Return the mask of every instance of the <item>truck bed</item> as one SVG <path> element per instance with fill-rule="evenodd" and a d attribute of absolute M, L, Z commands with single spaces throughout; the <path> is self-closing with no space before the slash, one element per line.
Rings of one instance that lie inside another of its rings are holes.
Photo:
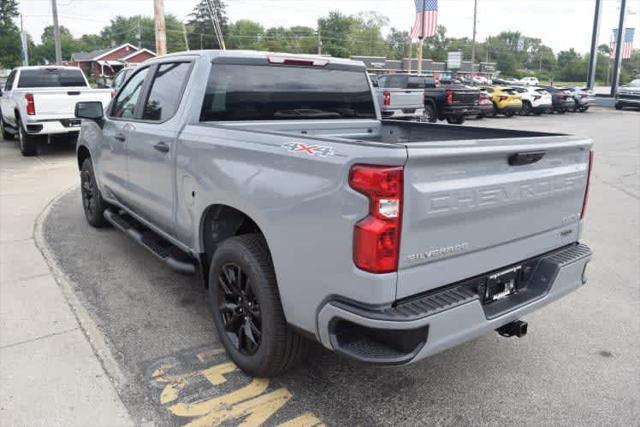
<path fill-rule="evenodd" d="M 562 134 L 480 127 L 460 126 L 392 120 L 373 121 L 365 120 L 317 120 L 319 121 L 253 122 L 201 123 L 206 126 L 225 126 L 263 133 L 283 134 L 310 137 L 314 139 L 341 141 L 355 141 L 399 144 L 414 144 L 464 140 L 468 141 L 473 140 L 562 136 Z"/>

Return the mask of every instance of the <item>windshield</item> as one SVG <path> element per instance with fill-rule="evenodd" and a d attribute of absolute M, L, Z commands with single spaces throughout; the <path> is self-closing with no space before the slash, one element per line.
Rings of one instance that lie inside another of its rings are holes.
<path fill-rule="evenodd" d="M 634 87 L 640 87 L 640 79 L 635 79 L 631 81 L 627 86 Z"/>
<path fill-rule="evenodd" d="M 210 74 L 200 117 L 201 121 L 277 120 L 310 119 L 376 118 L 373 98 L 365 71 L 354 71 L 304 67 L 253 65 L 213 64 Z"/>
<path fill-rule="evenodd" d="M 39 88 L 62 87 L 86 87 L 87 85 L 83 73 L 78 69 L 44 68 L 40 69 L 29 69 L 21 70 L 18 85 L 19 88 Z"/>

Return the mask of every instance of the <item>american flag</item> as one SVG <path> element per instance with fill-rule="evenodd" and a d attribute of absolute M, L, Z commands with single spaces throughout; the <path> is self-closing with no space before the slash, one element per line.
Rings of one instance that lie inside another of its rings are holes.
<path fill-rule="evenodd" d="M 410 35 L 411 39 L 421 39 L 427 37 L 432 37 L 436 35 L 437 29 L 438 0 L 415 0 L 416 14 L 413 26 Z"/>
<path fill-rule="evenodd" d="M 621 57 L 623 59 L 630 59 L 633 49 L 633 43 L 635 28 L 626 28 L 625 30 L 622 48 Z M 612 40 L 610 46 L 611 47 L 610 58 L 612 58 L 615 56 L 616 42 L 618 33 L 618 29 L 613 29 Z"/>
<path fill-rule="evenodd" d="M 625 31 L 623 44 L 622 49 L 622 59 L 627 59 L 631 58 L 632 50 L 633 50 L 634 28 L 626 28 Z"/>

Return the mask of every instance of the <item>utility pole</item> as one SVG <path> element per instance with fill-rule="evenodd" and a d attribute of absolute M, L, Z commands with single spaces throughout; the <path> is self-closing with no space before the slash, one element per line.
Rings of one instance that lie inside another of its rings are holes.
<path fill-rule="evenodd" d="M 24 31 L 23 22 L 23 17 L 21 13 L 20 16 L 20 31 L 22 50 L 22 65 L 25 66 L 29 66 L 28 49 L 28 42 L 27 35 Z"/>
<path fill-rule="evenodd" d="M 472 47 L 471 54 L 471 76 L 473 79 L 474 75 L 474 72 L 476 44 L 476 34 L 477 12 L 477 0 L 474 0 L 474 4 L 473 27 Z"/>
<path fill-rule="evenodd" d="M 142 15 L 138 16 L 137 30 L 138 46 L 139 49 L 142 49 L 142 30 L 141 21 Z"/>
<path fill-rule="evenodd" d="M 57 4 L 56 0 L 51 0 L 52 7 L 53 23 L 53 30 L 54 38 L 55 52 L 56 64 L 61 64 L 62 62 L 61 41 L 60 38 L 60 31 L 58 21 Z"/>
<path fill-rule="evenodd" d="M 189 45 L 189 43 L 187 35 L 186 25 L 183 23 L 182 22 L 183 34 L 184 40 L 187 52 L 188 51 L 190 50 Z"/>
<path fill-rule="evenodd" d="M 317 49 L 317 53 L 318 55 L 322 55 L 322 43 L 320 31 L 319 27 L 318 26 L 317 37 L 317 45 L 318 45 Z"/>
<path fill-rule="evenodd" d="M 600 21 L 601 4 L 601 0 L 595 0 L 594 22 L 593 23 L 592 37 L 590 53 L 590 57 L 587 81 L 587 89 L 593 89 L 595 83 L 596 73 L 597 60 L 598 54 L 597 49 Z"/>
<path fill-rule="evenodd" d="M 611 81 L 611 89 L 610 93 L 612 97 L 616 95 L 617 89 L 619 82 L 622 51 L 623 38 L 624 28 L 624 24 L 626 9 L 626 0 L 621 0 L 620 7 L 620 14 L 619 18 L 618 31 L 616 39 L 615 53 L 615 57 L 613 67 L 613 73 Z"/>
<path fill-rule="evenodd" d="M 417 73 L 420 74 L 422 73 L 422 65 L 423 49 L 424 33 L 425 27 L 424 29 L 425 15 L 425 4 L 426 0 L 422 0 L 421 11 L 422 11 L 421 20 L 421 28 L 419 40 L 418 49 L 417 62 L 418 60 L 417 69 Z"/>
<path fill-rule="evenodd" d="M 166 30 L 165 26 L 164 5 L 164 0 L 154 0 L 154 7 L 155 29 L 156 53 L 159 57 L 167 54 L 166 46 Z"/>

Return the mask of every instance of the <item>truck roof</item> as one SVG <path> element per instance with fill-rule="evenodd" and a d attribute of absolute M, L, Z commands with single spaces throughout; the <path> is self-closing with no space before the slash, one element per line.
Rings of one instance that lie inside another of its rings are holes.
<path fill-rule="evenodd" d="M 76 70 L 80 70 L 80 68 L 78 67 L 72 66 L 50 65 L 41 65 L 39 66 L 20 66 L 13 69 L 18 70 L 28 70 L 49 69 L 63 69 Z"/>
<path fill-rule="evenodd" d="M 271 52 L 248 50 L 198 50 L 196 51 L 188 51 L 173 53 L 161 57 L 149 59 L 149 63 L 169 57 L 192 56 L 200 56 L 208 57 L 212 59 L 219 57 L 234 58 L 244 58 L 267 59 L 271 57 L 303 59 L 311 59 L 327 61 L 328 63 L 352 66 L 362 68 L 367 68 L 362 61 L 311 54 L 298 54 L 278 52 Z"/>

